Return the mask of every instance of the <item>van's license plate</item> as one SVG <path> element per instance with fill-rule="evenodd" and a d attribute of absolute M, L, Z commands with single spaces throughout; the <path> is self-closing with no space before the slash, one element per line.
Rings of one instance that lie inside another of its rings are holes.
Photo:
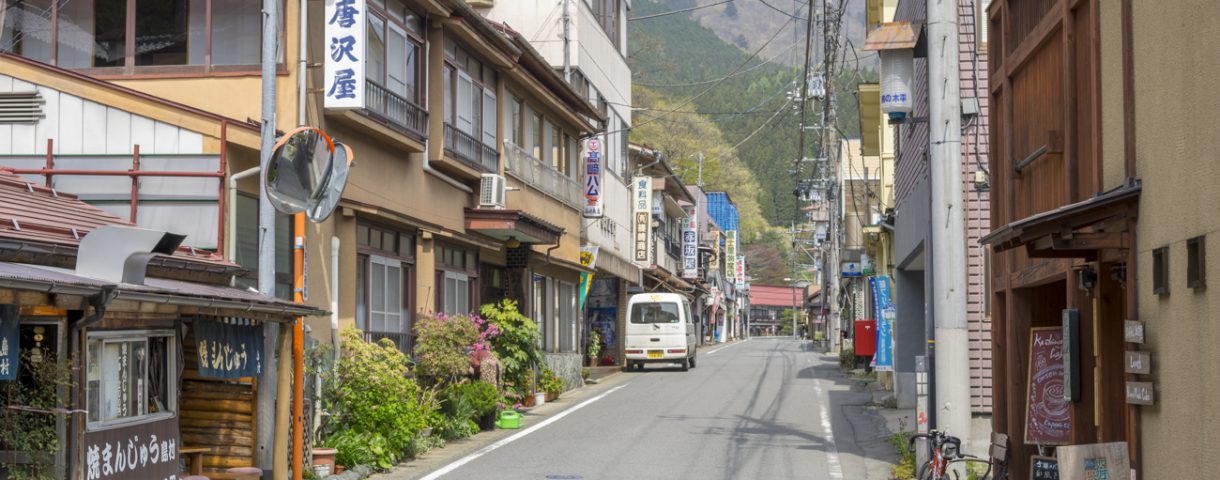
<path fill-rule="evenodd" d="M 648 358 L 653 359 L 658 359 L 663 357 L 663 351 L 661 350 L 648 350 L 647 354 Z"/>

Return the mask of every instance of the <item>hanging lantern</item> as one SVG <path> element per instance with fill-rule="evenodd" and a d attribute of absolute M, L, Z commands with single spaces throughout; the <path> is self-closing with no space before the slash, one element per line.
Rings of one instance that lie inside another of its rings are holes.
<path fill-rule="evenodd" d="M 913 76 L 913 49 L 895 49 L 893 50 L 883 50 L 879 52 L 881 63 L 881 109 L 893 120 L 898 120 L 904 118 L 912 112 L 913 98 L 912 80 Z"/>

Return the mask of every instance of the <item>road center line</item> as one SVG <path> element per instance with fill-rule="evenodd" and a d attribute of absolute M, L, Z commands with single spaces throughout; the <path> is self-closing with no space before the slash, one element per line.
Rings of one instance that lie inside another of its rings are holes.
<path fill-rule="evenodd" d="M 611 389 L 572 407 L 520 432 L 482 448 L 425 476 L 420 480 L 435 480 L 480 457 L 549 425 L 578 410 L 603 398 L 628 385 L 624 384 Z"/>

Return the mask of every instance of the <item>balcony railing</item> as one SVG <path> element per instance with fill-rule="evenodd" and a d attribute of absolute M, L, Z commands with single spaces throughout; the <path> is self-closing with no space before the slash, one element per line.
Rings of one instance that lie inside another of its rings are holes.
<path fill-rule="evenodd" d="M 399 351 L 405 353 L 410 354 L 410 350 L 413 334 L 402 332 L 384 332 L 364 331 L 363 335 L 365 342 L 379 343 L 381 339 L 387 339 L 391 340 Z"/>
<path fill-rule="evenodd" d="M 585 203 L 580 183 L 536 158 L 521 147 L 506 141 L 504 145 L 506 173 L 537 189 L 547 195 L 577 210 L 583 210 Z"/>
<path fill-rule="evenodd" d="M 445 143 L 445 150 L 455 158 L 471 167 L 484 172 L 493 173 L 498 172 L 498 153 L 495 148 L 485 144 L 477 138 L 455 128 L 447 122 L 444 125 Z"/>
<path fill-rule="evenodd" d="M 384 87 L 372 81 L 366 80 L 366 98 L 365 103 L 366 111 L 373 116 L 385 121 L 395 128 L 420 139 L 427 138 L 428 112 L 418 105 L 388 90 Z"/>

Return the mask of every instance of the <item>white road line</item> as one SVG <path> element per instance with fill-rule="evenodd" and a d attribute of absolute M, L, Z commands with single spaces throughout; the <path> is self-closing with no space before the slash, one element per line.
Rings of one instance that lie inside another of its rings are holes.
<path fill-rule="evenodd" d="M 704 355 L 711 355 L 722 350 L 726 349 L 739 344 L 749 341 L 749 338 L 746 339 L 739 342 L 722 347 L 716 349 L 708 352 Z"/>
<path fill-rule="evenodd" d="M 819 402 L 820 418 L 825 435 L 825 440 L 830 449 L 826 452 L 830 478 L 833 480 L 843 480 L 843 475 L 841 465 L 839 459 L 837 445 L 834 439 L 833 429 L 828 408 L 829 398 L 824 396 L 820 384 L 815 382 L 815 387 L 817 391 L 817 398 L 826 400 Z"/>
<path fill-rule="evenodd" d="M 578 410 L 603 398 L 628 385 L 620 385 L 568 409 L 518 433 L 489 445 L 441 468 L 420 479 L 422 480 L 435 480 L 480 457 L 549 425 Z"/>

